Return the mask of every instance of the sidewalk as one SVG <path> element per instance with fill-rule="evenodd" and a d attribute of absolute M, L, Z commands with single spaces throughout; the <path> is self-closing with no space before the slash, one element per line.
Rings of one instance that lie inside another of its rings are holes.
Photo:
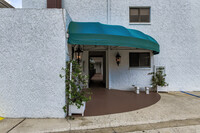
<path fill-rule="evenodd" d="M 199 131 L 200 119 L 200 112 L 199 114 L 200 106 L 200 98 L 193 97 L 179 92 L 172 93 L 160 93 L 162 99 L 156 104 L 146 108 L 130 112 L 108 115 L 92 117 L 81 117 L 74 119 L 76 120 L 69 121 L 65 119 L 5 119 L 0 122 L 0 132 L 2 133 L 6 132 L 15 133 L 23 132 L 28 133 L 35 132 L 33 133 L 42 132 L 60 132 L 72 130 L 74 131 L 70 133 L 77 132 L 90 132 L 94 131 L 99 132 L 105 131 L 105 132 L 109 133 L 109 129 L 112 132 L 120 132 L 120 128 L 124 130 L 124 132 L 131 132 L 135 131 L 142 132 L 143 130 L 147 130 L 147 132 L 152 132 L 162 130 L 172 129 L 183 130 L 187 127 L 195 132 L 195 130 Z M 142 127 L 141 129 L 138 127 Z M 81 130 L 83 131 L 76 131 Z"/>
<path fill-rule="evenodd" d="M 127 126 L 113 127 L 105 128 L 101 129 L 85 130 L 76 130 L 72 131 L 58 132 L 61 133 L 130 133 L 139 133 L 148 132 L 157 133 L 161 132 L 180 133 L 199 133 L 200 131 L 200 118 L 198 119 L 178 120 L 165 122 L 153 123 L 144 124 Z"/>

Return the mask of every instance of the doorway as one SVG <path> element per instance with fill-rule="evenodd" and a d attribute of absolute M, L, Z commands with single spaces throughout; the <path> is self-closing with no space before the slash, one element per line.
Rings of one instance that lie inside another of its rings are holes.
<path fill-rule="evenodd" d="M 105 88 L 106 86 L 106 52 L 104 51 L 90 51 L 89 54 L 89 61 L 88 65 L 89 69 L 89 87 L 100 87 Z"/>

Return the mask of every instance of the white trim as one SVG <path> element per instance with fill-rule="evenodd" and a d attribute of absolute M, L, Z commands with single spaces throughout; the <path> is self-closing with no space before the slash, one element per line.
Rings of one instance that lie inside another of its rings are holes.
<path fill-rule="evenodd" d="M 151 22 L 144 23 L 144 22 L 139 23 L 137 22 L 133 23 L 135 22 L 129 22 L 129 25 L 151 25 Z"/>
<path fill-rule="evenodd" d="M 153 68 L 151 67 L 130 67 L 129 65 L 129 70 L 151 70 Z"/>

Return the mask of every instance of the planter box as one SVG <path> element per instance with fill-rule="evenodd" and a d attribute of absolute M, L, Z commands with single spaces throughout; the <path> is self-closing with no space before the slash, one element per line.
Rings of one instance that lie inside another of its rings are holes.
<path fill-rule="evenodd" d="M 157 88 L 157 92 L 168 92 L 168 91 L 167 87 L 163 87 L 159 86 Z"/>
<path fill-rule="evenodd" d="M 149 87 L 145 87 L 145 90 L 146 94 L 149 94 Z"/>
<path fill-rule="evenodd" d="M 80 115 L 84 116 L 84 113 L 86 104 L 84 101 L 83 105 L 84 106 L 82 106 L 78 109 L 76 105 L 69 105 L 69 115 L 71 116 L 73 114 L 82 114 Z"/>

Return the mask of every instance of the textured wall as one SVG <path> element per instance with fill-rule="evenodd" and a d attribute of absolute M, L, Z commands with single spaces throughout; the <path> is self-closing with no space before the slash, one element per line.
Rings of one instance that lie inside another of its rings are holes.
<path fill-rule="evenodd" d="M 65 46 L 66 41 L 65 36 L 65 24 L 64 11 L 56 9 L 7 9 L 0 9 L 0 49 L 0 116 L 9 117 L 64 117 L 64 113 L 62 109 L 65 101 L 65 88 L 64 81 L 58 77 L 61 72 L 61 68 L 65 66 L 66 55 Z"/>
<path fill-rule="evenodd" d="M 22 8 L 47 8 L 47 0 L 22 0 Z"/>
<path fill-rule="evenodd" d="M 110 16 L 111 24 L 118 25 L 122 25 L 128 28 L 138 29 L 145 33 L 150 35 L 156 39 L 160 45 L 161 54 L 155 56 L 155 65 L 160 65 L 166 67 L 167 81 L 169 83 L 168 90 L 174 91 L 185 90 L 192 91 L 196 90 L 200 90 L 200 68 L 199 70 L 200 62 L 199 58 L 200 56 L 200 37 L 200 25 L 199 21 L 200 16 L 199 11 L 200 13 L 200 0 L 194 0 L 190 1 L 186 0 L 155 0 L 151 1 L 147 0 L 111 0 L 111 12 Z M 117 85 L 120 84 L 120 86 L 131 86 L 132 82 L 127 82 L 130 78 L 133 81 L 144 81 L 143 84 L 148 85 L 149 76 L 144 76 L 147 70 L 129 70 L 128 65 L 122 69 L 124 70 L 114 71 L 116 69 L 111 67 L 114 65 L 111 65 L 110 82 L 110 87 L 117 89 L 123 89 Z M 129 24 L 129 6 L 151 6 L 151 24 Z M 88 21 L 88 17 L 77 14 L 76 15 L 79 21 Z M 71 9 L 70 14 L 74 14 L 80 10 L 72 5 Z M 93 14 L 89 14 L 90 21 L 94 19 L 94 21 L 97 16 Z M 116 83 L 115 77 L 120 77 L 120 80 Z M 85 12 L 92 10 L 89 5 Z M 128 61 L 128 58 L 124 59 Z M 71 0 L 73 4 L 73 0 Z"/>
<path fill-rule="evenodd" d="M 73 21 L 84 21 L 88 22 L 89 21 L 94 22 L 98 22 L 107 23 L 107 0 L 62 0 L 62 7 L 66 9 L 69 13 Z M 47 0 L 22 0 L 22 7 L 25 8 L 47 8 Z"/>
<path fill-rule="evenodd" d="M 106 15 L 109 8 L 107 8 L 107 3 L 105 0 L 101 1 L 97 0 L 63 0 L 63 6 L 69 10 L 69 13 L 74 21 L 98 21 L 103 23 L 107 23 L 107 16 L 110 16 L 110 24 L 121 25 L 130 28 L 137 29 L 154 37 L 160 44 L 161 53 L 155 56 L 155 65 L 166 66 L 167 82 L 169 83 L 168 90 L 187 90 L 191 91 L 196 90 L 200 90 L 200 71 L 199 67 L 200 65 L 200 61 L 198 58 L 200 55 L 199 49 L 200 51 L 200 25 L 199 21 L 200 16 L 199 11 L 200 13 L 200 0 L 194 0 L 190 1 L 186 0 L 150 0 L 111 0 L 110 9 L 110 15 Z M 129 24 L 129 6 L 151 6 L 151 24 Z M 126 77 L 132 78 L 134 80 L 145 80 L 149 78 L 148 77 L 140 79 L 141 76 L 134 77 L 133 73 L 129 73 L 130 70 L 124 69 L 126 75 L 121 82 L 122 86 L 131 86 L 132 83 L 124 82 L 128 79 Z M 112 83 L 109 84 L 115 84 L 115 81 L 111 79 Z M 140 71 L 138 70 L 138 76 Z M 116 87 L 115 89 L 121 89 Z M 109 76 L 113 77 L 112 74 Z"/>
<path fill-rule="evenodd" d="M 148 73 L 153 71 L 153 58 L 151 55 L 151 68 L 129 68 L 129 52 L 132 52 L 137 51 L 139 50 L 112 50 L 111 49 L 109 58 L 110 66 L 109 70 L 110 78 L 109 85 L 111 89 L 129 90 L 133 90 L 133 89 L 132 85 L 136 85 L 142 87 L 149 86 L 151 77 L 147 75 Z M 117 65 L 116 60 L 116 55 L 118 51 L 121 56 L 121 61 L 119 66 Z M 139 51 L 141 52 L 150 52 L 148 51 Z M 143 87 L 142 89 L 144 89 Z"/>
<path fill-rule="evenodd" d="M 156 39 L 160 43 L 161 53 L 155 56 L 155 65 L 167 66 L 166 67 L 167 81 L 169 84 L 168 90 L 186 90 L 191 91 L 196 90 L 200 90 L 200 84 L 199 86 L 200 76 L 200 71 L 199 67 L 200 65 L 200 61 L 198 58 L 200 55 L 199 51 L 200 47 L 199 43 L 200 43 L 199 37 L 200 31 L 199 29 L 200 25 L 199 21 L 200 15 L 200 9 L 196 7 L 200 6 L 200 1 L 196 0 L 191 1 L 185 0 L 175 0 L 177 1 L 169 0 L 156 0 L 152 1 L 146 0 L 135 0 L 133 1 L 129 0 L 123 1 L 117 0 L 112 0 L 111 7 L 111 24 L 117 24 L 122 25 L 126 27 L 140 30 L 150 35 Z M 151 6 L 151 25 L 133 25 L 129 24 L 129 20 L 128 16 L 129 6 Z"/>
<path fill-rule="evenodd" d="M 72 18 L 73 21 L 92 22 L 98 22 L 107 23 L 107 0 L 63 0 L 63 8 L 67 9 L 68 12 Z"/>

